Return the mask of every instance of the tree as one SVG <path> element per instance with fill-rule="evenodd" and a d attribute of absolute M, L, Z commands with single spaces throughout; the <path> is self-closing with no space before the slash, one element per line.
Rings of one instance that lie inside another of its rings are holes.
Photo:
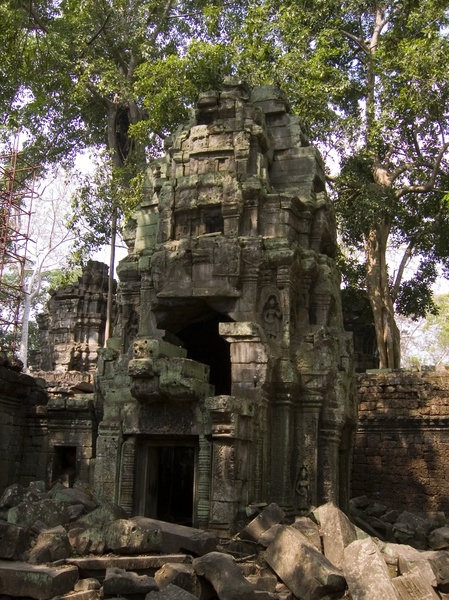
<path fill-rule="evenodd" d="M 215 71 L 207 65 L 205 58 L 220 40 L 220 24 L 240 18 L 240 2 L 229 5 L 222 1 L 192 0 L 70 0 L 11 0 L 0 7 L 2 26 L 0 38 L 8 54 L 0 69 L 0 80 L 6 84 L 0 96 L 5 136 L 19 126 L 26 136 L 25 151 L 33 162 L 41 164 L 71 164 L 78 153 L 88 148 L 97 155 L 98 171 L 77 194 L 71 221 L 72 229 L 89 222 L 95 234 L 77 238 L 79 255 L 83 258 L 106 239 L 110 239 L 112 249 L 110 270 L 111 284 L 113 275 L 115 238 L 121 217 L 130 212 L 140 195 L 146 157 L 161 147 L 161 142 L 170 129 L 186 115 L 186 103 L 191 102 L 201 88 L 220 77 L 220 62 L 214 61 Z M 177 80 L 177 72 L 170 73 L 170 81 L 154 82 L 152 91 L 165 99 L 164 110 L 150 98 L 144 100 L 139 89 L 139 78 L 146 75 L 162 58 L 175 63 L 179 57 L 192 57 L 191 65 L 179 80 L 190 79 L 182 94 L 183 103 L 176 101 L 177 112 L 166 102 L 173 96 L 169 89 L 161 90 Z M 147 121 L 146 138 L 132 134 L 143 121 Z M 139 76 L 139 67 L 147 66 Z M 225 56 L 218 51 L 215 56 Z"/>
<path fill-rule="evenodd" d="M 245 22 L 245 34 L 235 44 L 240 56 L 238 71 L 253 83 L 277 81 L 287 91 L 295 109 L 309 126 L 311 137 L 327 151 L 333 147 L 338 153 L 341 169 L 332 186 L 342 238 L 351 247 L 363 250 L 365 259 L 365 284 L 373 312 L 381 368 L 400 366 L 399 335 L 394 311 L 418 316 L 433 308 L 430 286 L 437 276 L 436 264 L 448 267 L 449 246 L 448 175 L 449 141 L 448 137 L 449 73 L 443 66 L 449 61 L 448 14 L 446 3 L 438 0 L 349 0 L 343 3 L 325 0 L 298 3 L 267 0 L 252 7 Z M 393 278 L 388 268 L 387 251 L 389 244 L 404 251 Z M 420 257 L 415 276 L 404 282 L 404 267 L 415 257 Z"/>

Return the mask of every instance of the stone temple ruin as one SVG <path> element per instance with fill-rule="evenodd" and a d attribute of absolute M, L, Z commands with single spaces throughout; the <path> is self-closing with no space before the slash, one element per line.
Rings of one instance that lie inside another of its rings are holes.
<path fill-rule="evenodd" d="M 290 113 L 288 102 L 279 90 L 270 86 L 250 90 L 239 82 L 227 82 L 222 91 L 201 94 L 192 123 L 178 131 L 166 145 L 166 155 L 151 165 L 151 176 L 143 199 L 134 217 L 135 228 L 129 235 L 129 254 L 119 265 L 118 311 L 113 335 L 98 360 L 97 399 L 103 410 L 96 446 L 95 488 L 100 497 L 113 499 L 131 513 L 226 531 L 240 509 L 253 502 L 276 502 L 289 514 L 300 514 L 310 506 L 329 499 L 344 506 L 347 502 L 350 448 L 356 415 L 350 335 L 343 330 L 338 274 L 335 266 L 336 238 L 333 210 L 326 196 L 323 163 L 317 149 L 309 144 L 298 119 Z"/>
<path fill-rule="evenodd" d="M 27 389 L 16 402 L 8 393 L 0 414 L 6 439 L 16 439 L 14 446 L 0 443 L 1 488 L 13 482 L 76 480 L 91 482 L 98 498 L 120 504 L 128 513 L 214 530 L 225 536 L 238 514 L 248 506 L 276 502 L 289 516 L 305 514 L 309 506 L 331 501 L 347 509 L 351 447 L 356 423 L 356 399 L 351 334 L 344 332 L 338 274 L 335 264 L 336 236 L 333 208 L 326 195 L 323 162 L 316 148 L 309 144 L 297 117 L 291 114 L 285 94 L 270 85 L 250 90 L 242 82 L 228 81 L 221 91 L 201 94 L 192 120 L 167 142 L 165 156 L 153 162 L 143 197 L 128 232 L 129 254 L 120 264 L 113 335 L 102 350 L 106 313 L 107 267 L 91 261 L 76 284 L 54 293 L 41 323 L 41 352 L 35 358 L 35 374 L 46 379 L 47 398 L 41 388 L 30 393 L 31 377 L 18 376 Z M 11 391 L 16 388 L 9 373 L 6 386 Z"/>

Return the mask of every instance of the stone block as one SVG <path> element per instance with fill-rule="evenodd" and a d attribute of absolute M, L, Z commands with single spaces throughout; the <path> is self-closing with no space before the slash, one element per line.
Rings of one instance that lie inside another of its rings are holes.
<path fill-rule="evenodd" d="M 146 575 L 141 575 L 118 568 L 107 568 L 103 584 L 104 594 L 114 596 L 133 594 L 146 594 L 153 591 L 158 591 L 158 586 L 153 577 Z"/>
<path fill-rule="evenodd" d="M 185 590 L 199 598 L 201 594 L 201 584 L 192 566 L 187 564 L 179 563 L 166 563 L 156 572 L 154 577 L 156 582 L 161 590 L 172 584 L 177 586 Z"/>
<path fill-rule="evenodd" d="M 314 513 L 318 520 L 320 525 L 320 530 L 323 542 L 324 554 L 332 563 L 341 569 L 344 556 L 344 548 L 357 539 L 355 528 L 346 515 L 337 507 L 333 503 L 329 502 L 316 509 Z"/>
<path fill-rule="evenodd" d="M 0 521 L 0 558 L 5 559 L 20 560 L 23 554 L 29 547 L 31 541 L 29 531 L 25 528 L 21 526 Z"/>
<path fill-rule="evenodd" d="M 312 600 L 334 592 L 339 592 L 345 589 L 346 583 L 341 571 L 336 567 L 312 545 L 302 533 L 293 527 L 283 527 L 268 548 L 266 554 L 266 561 L 295 596 Z"/>
<path fill-rule="evenodd" d="M 192 565 L 196 573 L 200 576 L 208 580 L 212 585 L 219 599 L 220 600 L 255 600 L 255 592 L 252 586 L 245 578 L 231 556 L 218 552 L 211 552 L 193 560 Z"/>
<path fill-rule="evenodd" d="M 350 594 L 353 600 L 363 600 L 367 598 L 382 598 L 382 600 L 397 600 L 398 596 L 390 578 L 389 570 L 377 546 L 371 538 L 367 538 L 363 540 L 356 540 L 344 549 L 343 571 L 346 578 Z"/>
<path fill-rule="evenodd" d="M 438 600 L 440 597 L 429 583 L 427 579 L 423 577 L 421 572 L 418 567 L 416 567 L 403 575 L 392 579 L 392 583 L 398 595 L 399 600 Z"/>
<path fill-rule="evenodd" d="M 145 600 L 197 600 L 197 597 L 190 593 L 188 591 L 173 584 L 168 584 L 165 588 L 158 592 L 152 591 L 146 595 Z"/>
<path fill-rule="evenodd" d="M 39 565 L 32 565 L 20 562 L 12 562 L 0 561 L 0 593 L 7 596 L 32 598 L 38 600 L 46 600 L 71 592 L 78 579 L 78 570 L 75 566 L 51 567 Z"/>
<path fill-rule="evenodd" d="M 292 527 L 299 530 L 308 540 L 311 544 L 315 546 L 321 553 L 322 547 L 320 532 L 317 524 L 311 519 L 307 517 L 296 517 Z"/>
<path fill-rule="evenodd" d="M 263 511 L 244 528 L 240 535 L 241 539 L 250 539 L 258 542 L 262 534 L 275 525 L 279 524 L 285 517 L 285 513 L 276 503 L 271 503 L 270 505 L 263 509 Z"/>
<path fill-rule="evenodd" d="M 11 523 L 29 526 L 31 527 L 37 520 L 41 521 L 49 527 L 54 527 L 69 522 L 69 515 L 66 504 L 50 499 L 44 499 L 42 500 L 33 502 L 26 500 L 8 511 L 8 522 Z"/>
<path fill-rule="evenodd" d="M 72 548 L 70 544 L 67 532 L 61 525 L 44 531 L 39 534 L 37 541 L 30 554 L 28 561 L 33 564 L 39 564 L 61 560 L 70 557 L 72 552 Z"/>
<path fill-rule="evenodd" d="M 428 538 L 428 546 L 433 550 L 440 550 L 449 548 L 449 527 L 444 526 L 439 528 L 435 529 L 429 533 Z"/>
<path fill-rule="evenodd" d="M 422 552 L 412 547 L 405 544 L 385 544 L 382 548 L 382 553 L 387 557 L 397 558 L 398 570 L 399 574 L 403 575 L 416 568 L 420 571 L 422 576 L 428 581 L 431 586 L 436 587 L 437 585 L 437 580 L 428 559 L 424 556 Z"/>
<path fill-rule="evenodd" d="M 119 519 L 105 526 L 104 536 L 105 550 L 121 554 L 140 554 L 150 552 L 162 552 L 162 533 L 160 527 L 149 519 L 141 518 L 135 519 Z"/>
<path fill-rule="evenodd" d="M 213 533 L 190 527 L 143 517 L 135 517 L 129 521 L 139 528 L 151 530 L 157 530 L 161 532 L 160 545 L 162 553 L 173 553 L 184 552 L 189 553 L 195 556 L 200 556 L 216 549 L 218 540 Z"/>

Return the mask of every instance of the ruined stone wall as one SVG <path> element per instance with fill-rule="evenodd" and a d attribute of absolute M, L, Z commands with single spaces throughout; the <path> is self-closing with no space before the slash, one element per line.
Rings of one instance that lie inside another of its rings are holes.
<path fill-rule="evenodd" d="M 47 399 L 44 389 L 30 376 L 17 372 L 0 365 L 0 492 L 13 482 L 24 483 L 39 479 L 45 479 L 47 459 L 46 423 L 41 421 L 41 414 L 45 406 Z"/>
<path fill-rule="evenodd" d="M 440 510 L 449 511 L 449 373 L 445 371 L 367 373 L 359 376 L 358 384 L 359 404 L 359 423 L 356 436 L 352 474 L 352 496 L 366 494 L 393 508 L 425 513 Z"/>
<path fill-rule="evenodd" d="M 30 365 L 35 370 L 68 372 L 68 371 L 95 372 L 99 349 L 103 346 L 106 321 L 108 284 L 108 266 L 98 261 L 88 261 L 76 283 L 50 292 L 50 299 L 47 304 L 45 312 L 38 316 L 39 334 L 39 348 L 31 358 Z"/>
<path fill-rule="evenodd" d="M 26 486 L 32 481 L 40 480 L 50 485 L 56 478 L 71 484 L 78 479 L 88 483 L 92 480 L 91 467 L 95 454 L 97 430 L 99 415 L 93 401 L 92 375 L 79 373 L 44 373 L 48 380 L 37 378 L 0 366 L 0 494 L 8 486 L 14 483 L 19 483 Z"/>

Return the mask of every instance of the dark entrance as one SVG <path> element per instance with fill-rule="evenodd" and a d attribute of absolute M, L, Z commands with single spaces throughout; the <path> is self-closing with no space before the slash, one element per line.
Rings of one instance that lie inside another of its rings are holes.
<path fill-rule="evenodd" d="M 197 447 L 196 443 L 183 440 L 176 441 L 170 440 L 160 442 L 156 440 L 144 440 L 140 446 L 137 458 L 136 489 L 136 513 L 141 515 L 166 521 L 191 526 L 195 525 L 196 507 L 196 475 Z"/>
<path fill-rule="evenodd" d="M 52 478 L 52 482 L 59 480 L 66 485 L 73 485 L 77 475 L 76 462 L 76 456 L 77 450 L 76 446 L 54 446 L 53 451 Z"/>
<path fill-rule="evenodd" d="M 189 325 L 180 331 L 176 332 L 176 336 L 180 339 L 187 349 L 187 356 L 191 359 L 210 366 L 210 383 L 214 386 L 216 395 L 227 395 L 231 394 L 231 385 L 232 381 L 229 343 L 224 340 L 219 334 L 219 322 L 229 322 L 230 319 L 222 315 L 215 315 L 209 319 L 196 322 Z"/>

